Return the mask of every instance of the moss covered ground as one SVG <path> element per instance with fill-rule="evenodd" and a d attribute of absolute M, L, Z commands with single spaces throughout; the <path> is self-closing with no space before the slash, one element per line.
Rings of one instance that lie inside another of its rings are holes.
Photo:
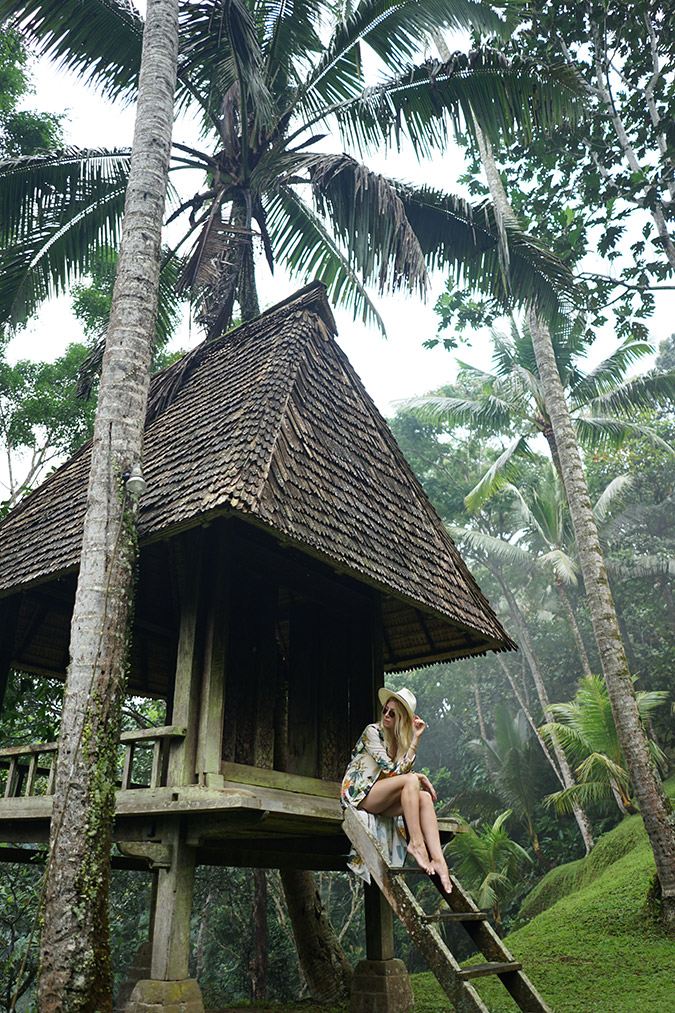
<path fill-rule="evenodd" d="M 589 857 L 552 870 L 526 899 L 518 919 L 519 927 L 504 941 L 555 1013 L 673 1013 L 675 1009 L 675 941 L 666 937 L 647 901 L 655 871 L 653 856 L 639 816 L 628 817 L 600 840 Z M 453 1008 L 430 972 L 412 975 L 417 1013 L 445 1013 Z M 483 978 L 476 983 L 479 991 L 492 1013 L 510 1013 L 518 1008 L 498 982 Z M 238 1006 L 236 1010 L 275 1010 L 279 1013 L 341 1013 L 341 1007 L 302 1003 L 249 1007 Z M 675 778 L 668 785 L 671 796 L 675 790 Z"/>

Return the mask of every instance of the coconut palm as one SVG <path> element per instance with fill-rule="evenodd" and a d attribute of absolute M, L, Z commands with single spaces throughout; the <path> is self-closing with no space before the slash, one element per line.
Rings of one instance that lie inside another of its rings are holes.
<path fill-rule="evenodd" d="M 178 0 L 149 0 L 147 7 L 149 31 L 144 39 L 135 127 L 119 264 L 112 302 L 92 445 L 88 500 L 83 529 L 81 562 L 71 626 L 70 655 L 61 721 L 50 832 L 50 855 L 44 886 L 39 992 L 41 1010 L 112 1010 L 112 973 L 109 942 L 107 901 L 114 802 L 116 752 L 124 691 L 137 543 L 133 536 L 139 499 L 127 490 L 123 480 L 141 460 L 143 430 L 156 325 L 161 243 L 173 118 L 178 42 Z"/>
<path fill-rule="evenodd" d="M 508 437 L 507 446 L 465 498 L 467 507 L 474 512 L 508 482 L 518 477 L 520 460 L 531 456 L 533 440 L 540 434 L 546 438 L 556 471 L 560 474 L 559 456 L 535 356 L 531 329 L 526 324 L 521 330 L 512 319 L 510 335 L 504 337 L 493 331 L 493 369 L 488 371 L 461 361 L 453 396 L 416 398 L 406 402 L 406 407 L 427 421 L 446 421 L 456 426 L 464 426 L 487 436 Z M 555 358 L 568 402 L 578 443 L 591 452 L 620 447 L 630 436 L 645 436 L 672 456 L 675 451 L 653 428 L 635 417 L 640 409 L 675 403 L 675 372 L 653 370 L 637 377 L 626 377 L 632 364 L 655 352 L 648 342 L 628 339 L 590 371 L 584 371 L 582 361 L 589 351 L 580 318 L 571 327 L 563 322 L 552 334 Z"/>
<path fill-rule="evenodd" d="M 525 850 L 510 838 L 504 824 L 512 813 L 508 809 L 499 815 L 492 825 L 479 830 L 472 828 L 466 833 L 458 834 L 447 848 L 455 863 L 458 876 L 472 894 L 479 907 L 491 909 L 498 932 L 502 934 L 502 906 L 512 895 L 519 880 L 521 867 L 532 864 L 532 860 Z"/>
<path fill-rule="evenodd" d="M 505 26 L 489 8 L 471 0 L 364 0 L 353 4 L 276 0 L 204 0 L 181 3 L 181 44 L 177 91 L 179 107 L 199 119 L 207 146 L 203 151 L 175 144 L 173 169 L 202 169 L 205 183 L 198 194 L 177 204 L 173 215 L 186 223 L 176 252 L 189 250 L 181 284 L 196 300 L 198 316 L 211 338 L 227 327 L 236 301 L 245 320 L 259 312 L 253 246 L 260 246 L 271 268 L 278 262 L 303 279 L 316 276 L 325 282 L 334 301 L 383 326 L 365 286 L 425 291 L 429 268 L 448 264 L 474 282 L 486 280 L 494 296 L 518 302 L 534 297 L 542 312 L 554 311 L 566 276 L 561 264 L 516 229 L 511 230 L 510 283 L 506 292 L 497 223 L 489 205 L 475 210 L 452 196 L 395 182 L 368 169 L 360 158 L 407 135 L 419 156 L 445 144 L 453 121 L 473 128 L 474 115 L 490 135 L 528 137 L 536 124 L 558 120 L 573 109 L 573 94 L 567 84 L 533 85 L 532 70 L 486 49 L 440 61 L 414 62 L 424 34 L 437 27 L 471 26 L 497 32 Z M 62 289 L 89 264 L 99 244 L 116 242 L 128 163 L 127 152 L 69 150 L 4 163 L 0 169 L 0 246 L 4 248 L 0 278 L 0 319 L 16 321 L 31 312 L 43 298 Z M 128 0 L 0 0 L 0 17 L 18 17 L 29 40 L 114 98 L 128 99 L 134 92 L 144 23 Z M 366 51 L 386 67 L 386 79 L 366 88 L 363 68 Z M 330 131 L 357 156 L 331 151 Z"/>
<path fill-rule="evenodd" d="M 623 814 L 636 812 L 631 799 L 630 782 L 612 713 L 610 700 L 604 681 L 598 675 L 583 678 L 573 701 L 551 705 L 551 710 L 558 719 L 554 725 L 546 724 L 540 730 L 545 737 L 549 737 L 553 729 L 575 769 L 577 784 L 547 796 L 546 803 L 554 805 L 558 812 L 569 812 L 572 799 L 586 806 L 613 798 Z M 637 691 L 636 698 L 641 717 L 644 721 L 651 711 L 665 702 L 669 693 L 657 691 Z M 649 740 L 650 753 L 657 764 L 663 768 L 665 764 L 665 756 L 655 741 Z"/>

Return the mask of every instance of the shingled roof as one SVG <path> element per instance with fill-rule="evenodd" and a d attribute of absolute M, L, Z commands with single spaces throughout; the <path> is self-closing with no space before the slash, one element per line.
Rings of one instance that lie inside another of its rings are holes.
<path fill-rule="evenodd" d="M 141 546 L 224 514 L 249 521 L 336 569 L 382 591 L 389 668 L 513 646 L 472 577 L 375 406 L 335 340 L 336 329 L 323 286 L 316 283 L 213 343 L 203 344 L 153 378 L 144 447 L 144 471 L 149 490 L 141 501 L 139 532 Z M 88 443 L 0 523 L 0 597 L 73 571 L 79 558 L 90 451 Z"/>

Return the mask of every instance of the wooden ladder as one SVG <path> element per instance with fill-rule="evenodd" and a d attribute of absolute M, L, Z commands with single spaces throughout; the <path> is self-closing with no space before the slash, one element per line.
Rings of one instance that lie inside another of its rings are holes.
<path fill-rule="evenodd" d="M 344 830 L 368 869 L 372 878 L 405 928 L 458 1013 L 491 1013 L 471 983 L 472 979 L 495 974 L 512 996 L 520 1010 L 530 1013 L 551 1013 L 550 1008 L 524 973 L 520 962 L 515 960 L 487 920 L 487 915 L 479 910 L 454 876 L 450 876 L 453 886 L 452 894 L 446 895 L 437 876 L 429 877 L 450 908 L 434 914 L 425 914 L 405 880 L 410 875 L 427 875 L 418 867 L 395 868 L 389 865 L 372 834 L 353 808 L 347 807 L 344 816 Z M 486 958 L 486 962 L 462 968 L 442 939 L 435 924 L 452 922 L 462 925 L 478 949 Z"/>

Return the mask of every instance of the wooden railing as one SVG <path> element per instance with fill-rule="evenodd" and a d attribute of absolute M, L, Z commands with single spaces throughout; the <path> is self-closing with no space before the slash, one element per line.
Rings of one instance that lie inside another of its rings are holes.
<path fill-rule="evenodd" d="M 137 788 L 156 788 L 165 784 L 169 742 L 173 739 L 185 738 L 186 728 L 177 726 L 162 726 L 123 732 L 119 738 L 123 753 L 121 760 L 121 773 L 116 787 L 121 790 L 131 790 Z M 39 743 L 0 748 L 0 770 L 7 770 L 4 799 L 53 794 L 58 743 Z M 148 762 L 135 763 L 141 758 L 141 753 L 153 750 Z"/>

